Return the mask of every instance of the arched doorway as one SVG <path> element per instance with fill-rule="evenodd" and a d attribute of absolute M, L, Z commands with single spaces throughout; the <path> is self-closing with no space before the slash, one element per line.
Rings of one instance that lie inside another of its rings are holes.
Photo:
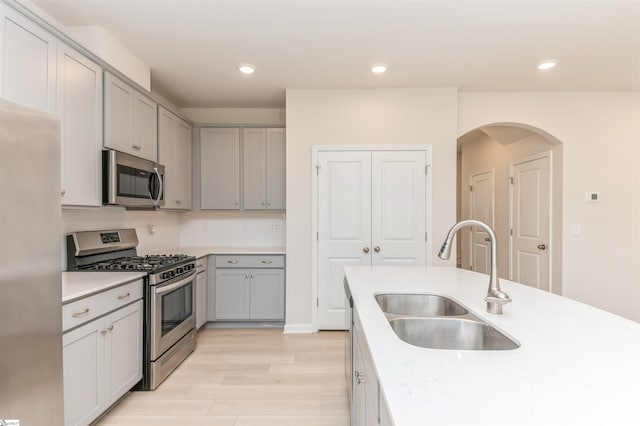
<path fill-rule="evenodd" d="M 562 145 L 559 140 L 541 129 L 519 123 L 491 123 L 469 131 L 458 138 L 457 220 L 476 219 L 484 221 L 494 228 L 498 241 L 498 273 L 501 278 L 509 279 L 558 294 L 562 293 L 561 265 L 562 253 Z M 471 229 L 460 234 L 458 249 L 458 267 L 486 273 L 488 266 L 488 237 L 481 232 Z"/>

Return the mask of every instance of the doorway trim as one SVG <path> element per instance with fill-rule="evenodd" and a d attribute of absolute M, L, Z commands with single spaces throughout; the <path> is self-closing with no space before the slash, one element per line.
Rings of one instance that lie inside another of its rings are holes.
<path fill-rule="evenodd" d="M 554 225 L 554 190 L 554 173 L 553 152 L 551 150 L 518 159 L 509 163 L 509 177 L 513 181 L 513 171 L 515 165 L 524 163 L 544 158 L 548 158 L 549 164 L 549 200 L 548 219 L 549 223 L 548 248 L 549 265 L 548 270 L 548 293 L 554 293 L 553 280 L 553 271 L 554 263 L 553 263 L 555 244 L 552 243 L 553 239 Z M 513 184 L 509 184 L 509 229 L 513 231 L 513 219 L 514 207 Z M 510 232 L 509 239 L 509 279 L 513 281 L 513 238 L 514 240 L 513 232 Z"/>
<path fill-rule="evenodd" d="M 431 242 L 432 228 L 432 178 L 433 174 L 432 157 L 432 145 L 422 144 L 418 145 L 312 145 L 312 156 L 311 179 L 312 183 L 311 202 L 311 219 L 312 223 L 311 232 L 312 249 L 311 270 L 311 298 L 310 302 L 312 315 L 312 332 L 318 332 L 318 256 L 318 205 L 317 201 L 318 195 L 318 156 L 320 152 L 343 151 L 425 151 L 427 172 L 425 198 L 426 204 L 426 222 L 425 227 L 427 235 L 427 241 L 425 241 L 425 257 L 427 267 L 432 265 L 432 246 Z"/>

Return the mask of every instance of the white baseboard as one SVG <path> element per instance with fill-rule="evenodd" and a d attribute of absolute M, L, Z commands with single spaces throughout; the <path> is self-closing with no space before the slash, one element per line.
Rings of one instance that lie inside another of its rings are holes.
<path fill-rule="evenodd" d="M 297 333 L 313 333 L 314 331 L 312 325 L 313 324 L 286 324 L 284 327 L 284 332 L 285 334 L 292 333 L 290 334 Z"/>

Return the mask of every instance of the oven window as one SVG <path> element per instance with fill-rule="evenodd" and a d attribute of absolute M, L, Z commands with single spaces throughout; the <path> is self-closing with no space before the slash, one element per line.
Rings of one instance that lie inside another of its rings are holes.
<path fill-rule="evenodd" d="M 162 295 L 162 331 L 161 336 L 165 335 L 178 326 L 185 320 L 192 316 L 193 312 L 192 299 L 193 301 L 193 282 L 190 282 L 189 284 Z"/>

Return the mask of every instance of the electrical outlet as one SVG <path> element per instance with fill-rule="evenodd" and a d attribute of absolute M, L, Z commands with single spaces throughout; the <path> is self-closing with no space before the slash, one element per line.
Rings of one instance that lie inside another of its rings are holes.
<path fill-rule="evenodd" d="M 272 227 L 272 232 L 279 232 L 280 228 L 279 224 L 277 223 L 273 223 L 271 229 Z"/>

